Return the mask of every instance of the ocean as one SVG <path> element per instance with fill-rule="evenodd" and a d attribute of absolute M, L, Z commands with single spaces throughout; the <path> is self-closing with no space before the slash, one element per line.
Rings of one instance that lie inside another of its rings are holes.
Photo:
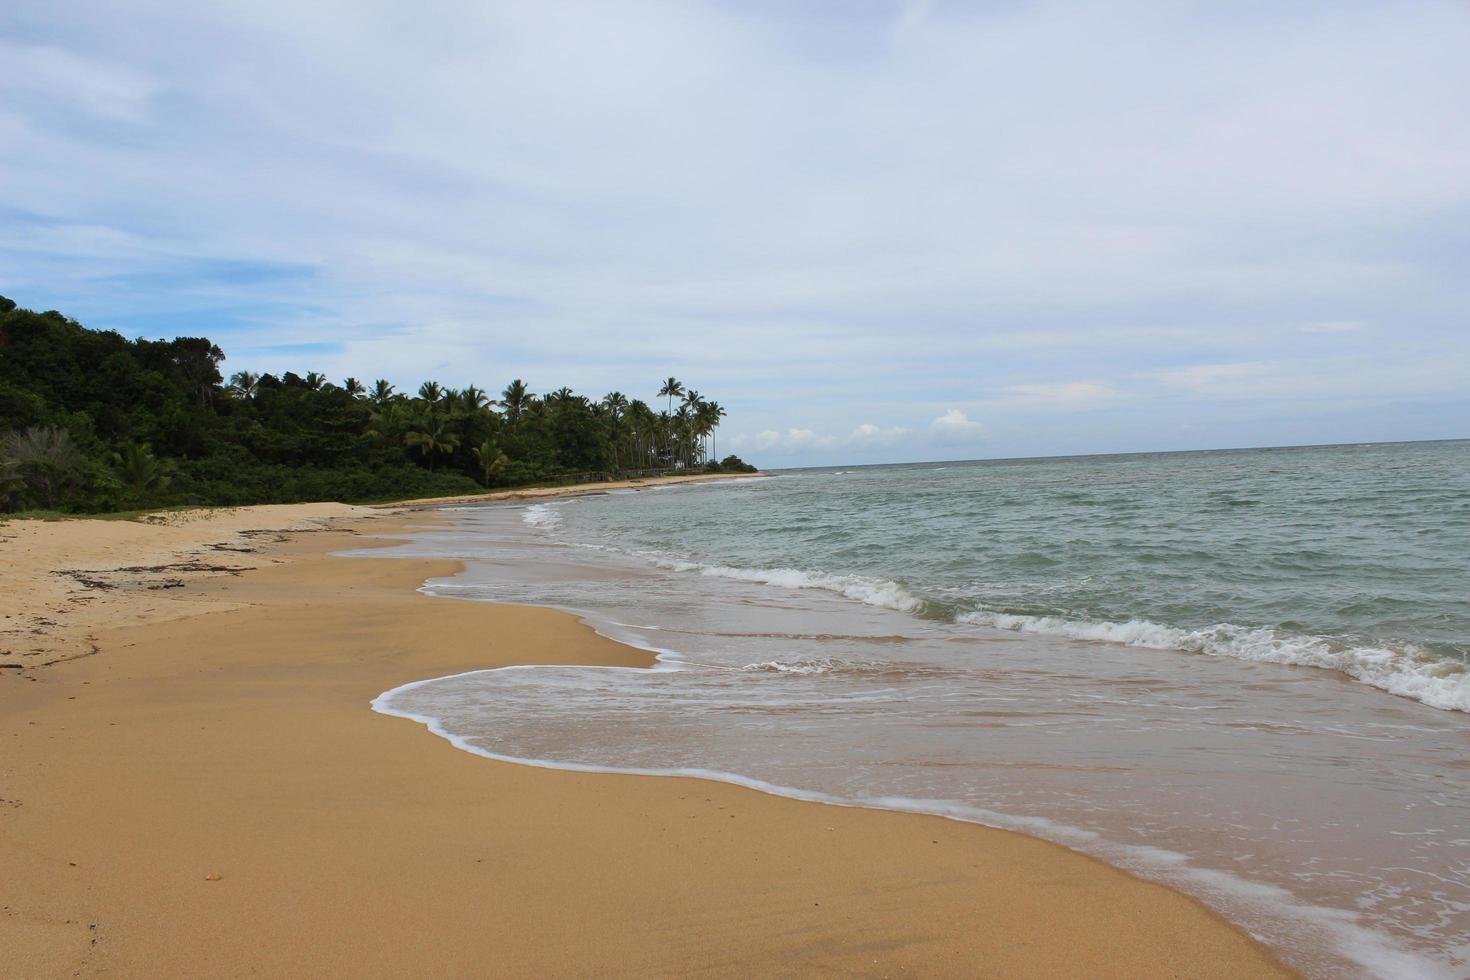
<path fill-rule="evenodd" d="M 657 652 L 658 668 L 518 667 L 427 680 L 383 694 L 374 707 L 423 721 L 462 747 L 491 757 L 562 768 L 708 776 L 795 797 L 942 815 L 1041 836 L 1197 896 L 1309 976 L 1448 977 L 1470 974 L 1470 441 L 807 469 L 744 481 L 626 491 L 560 501 L 451 508 L 452 525 L 422 531 L 394 556 L 461 558 L 465 572 L 424 586 L 431 595 L 572 609 L 605 635 Z"/>

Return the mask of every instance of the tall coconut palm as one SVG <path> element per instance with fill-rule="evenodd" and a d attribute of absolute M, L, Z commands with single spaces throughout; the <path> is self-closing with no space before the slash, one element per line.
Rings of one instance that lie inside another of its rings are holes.
<path fill-rule="evenodd" d="M 432 406 L 438 403 L 443 396 L 444 390 L 440 384 L 434 381 L 425 381 L 418 390 L 418 397 L 422 399 Z"/>
<path fill-rule="evenodd" d="M 658 396 L 668 398 L 665 416 L 667 430 L 673 430 L 673 419 L 672 398 L 684 395 L 684 386 L 676 377 L 669 376 L 658 390 Z M 671 431 L 665 431 L 664 453 L 672 462 L 672 449 L 670 442 Z"/>
<path fill-rule="evenodd" d="M 515 379 L 504 389 L 501 395 L 500 404 L 504 407 L 507 419 L 513 423 L 518 422 L 530 406 L 535 396 L 521 379 Z"/>
<path fill-rule="evenodd" d="M 658 397 L 668 397 L 667 412 L 671 417 L 673 413 L 672 406 L 672 398 L 683 396 L 685 390 L 683 384 L 671 375 L 663 384 L 658 392 Z"/>
<path fill-rule="evenodd" d="M 326 376 L 316 371 L 309 371 L 305 377 L 304 381 L 307 387 L 313 390 L 320 390 L 326 382 Z"/>
<path fill-rule="evenodd" d="M 700 420 L 700 410 L 704 402 L 703 396 L 693 388 L 686 390 L 682 406 L 684 418 L 685 436 L 686 466 L 694 466 L 699 440 L 703 435 L 698 431 Z"/>
<path fill-rule="evenodd" d="M 691 413 L 689 408 L 681 403 L 680 407 L 675 411 L 671 426 L 676 454 L 676 466 L 687 466 L 692 456 L 691 449 Z"/>
<path fill-rule="evenodd" d="M 344 379 L 342 389 L 355 399 L 365 395 L 366 389 L 362 382 L 354 377 L 348 377 Z"/>
<path fill-rule="evenodd" d="M 623 423 L 629 404 L 628 399 L 620 392 L 614 391 L 607 394 L 601 402 L 607 413 L 609 429 L 614 455 L 614 468 L 621 471 L 620 452 L 620 443 L 624 428 Z"/>
<path fill-rule="evenodd" d="M 633 439 L 634 451 L 638 456 L 640 468 L 648 468 L 651 463 L 653 440 L 656 429 L 656 414 L 646 403 L 639 399 L 635 399 L 630 404 L 626 412 Z"/>
<path fill-rule="evenodd" d="M 717 462 L 719 458 L 717 450 L 716 432 L 722 420 L 727 414 L 725 409 L 716 402 L 711 401 L 704 404 L 704 410 L 709 422 L 708 430 L 711 441 L 711 459 Z"/>
<path fill-rule="evenodd" d="M 369 395 L 370 400 L 377 406 L 382 408 L 395 398 L 395 386 L 384 379 L 377 379 Z"/>

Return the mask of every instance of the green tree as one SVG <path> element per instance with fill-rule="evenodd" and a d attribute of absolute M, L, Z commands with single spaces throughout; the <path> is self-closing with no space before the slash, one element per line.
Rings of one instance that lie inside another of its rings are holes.
<path fill-rule="evenodd" d="M 8 432 L 0 443 L 0 458 L 4 458 L 27 488 L 48 508 L 53 508 L 81 481 L 85 461 L 67 430 L 51 426 L 33 426 L 21 432 Z"/>
<path fill-rule="evenodd" d="M 128 339 L 114 332 L 91 330 L 55 311 L 37 312 L 0 300 L 0 434 L 0 483 L 0 511 L 44 505 L 82 511 L 173 503 L 220 505 L 329 499 L 348 500 L 402 498 L 472 492 L 483 481 L 501 485 L 531 482 L 580 472 L 690 464 L 701 459 L 722 413 L 671 377 L 660 392 L 670 399 L 663 413 L 614 391 L 595 403 L 563 386 L 541 400 L 516 378 L 495 403 L 475 384 L 455 392 L 429 380 L 412 399 L 381 378 L 369 390 L 353 377 L 332 385 L 318 372 L 267 374 L 236 370 L 226 385 L 218 372 L 224 354 L 206 338 Z"/>
<path fill-rule="evenodd" d="M 452 430 L 450 421 L 441 414 L 430 412 L 417 420 L 413 428 L 406 433 L 404 438 L 406 445 L 417 448 L 424 457 L 431 472 L 434 470 L 434 462 L 437 455 L 452 453 L 460 445 L 460 436 Z"/>
<path fill-rule="evenodd" d="M 395 386 L 383 379 L 377 379 L 369 395 L 370 402 L 381 408 L 386 405 L 395 398 Z"/>
<path fill-rule="evenodd" d="M 248 399 L 254 398 L 259 388 L 260 375 L 247 371 L 240 371 L 231 376 L 228 388 L 229 393 L 237 397 Z"/>
<path fill-rule="evenodd" d="M 160 491 L 166 488 L 171 480 L 170 469 L 167 463 L 156 458 L 148 445 L 126 442 L 113 455 L 113 469 L 129 500 L 135 502 L 145 497 L 151 491 Z"/>
<path fill-rule="evenodd" d="M 515 379 L 503 390 L 500 401 L 505 410 L 507 419 L 512 423 L 519 422 L 535 399 L 535 395 L 531 393 L 522 379 Z"/>
<path fill-rule="evenodd" d="M 497 478 L 509 466 L 510 460 L 499 448 L 495 441 L 487 439 L 472 451 L 481 467 L 484 483 L 487 487 L 493 486 Z"/>

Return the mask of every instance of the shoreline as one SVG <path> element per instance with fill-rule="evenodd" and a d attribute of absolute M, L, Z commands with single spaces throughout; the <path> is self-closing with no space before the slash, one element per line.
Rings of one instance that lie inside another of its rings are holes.
<path fill-rule="evenodd" d="M 366 708 L 374 697 L 410 681 L 521 662 L 649 666 L 654 656 L 603 637 L 569 613 L 536 607 L 444 602 L 413 591 L 425 578 L 453 573 L 458 562 L 329 557 L 364 533 L 389 533 L 433 516 L 347 509 L 312 513 L 297 532 L 270 528 L 291 514 L 233 514 L 259 526 L 223 531 L 193 525 L 196 540 L 254 530 L 260 545 L 241 572 L 175 572 L 183 584 L 162 590 L 136 583 L 95 590 L 122 605 L 139 598 L 152 613 L 93 629 L 98 654 L 40 669 L 0 671 L 4 744 L 0 855 L 10 872 L 0 884 L 0 940 L 24 975 L 239 975 L 257 971 L 342 975 L 536 973 L 806 972 L 1130 976 L 1290 975 L 1268 952 L 1194 900 L 1043 840 L 939 817 L 808 803 L 704 779 L 587 774 L 486 761 Z"/>
<path fill-rule="evenodd" d="M 635 490 L 672 485 L 694 485 L 732 480 L 769 478 L 769 474 L 758 471 L 749 473 L 698 473 L 553 486 L 512 488 L 477 494 L 415 499 L 367 506 L 396 509 L 427 510 L 442 506 L 590 496 L 625 489 Z"/>

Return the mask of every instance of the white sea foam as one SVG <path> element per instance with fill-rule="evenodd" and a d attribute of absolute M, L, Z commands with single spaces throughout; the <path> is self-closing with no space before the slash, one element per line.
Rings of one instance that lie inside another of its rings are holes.
<path fill-rule="evenodd" d="M 1314 667 L 1339 671 L 1361 682 L 1399 696 L 1411 698 L 1438 709 L 1470 712 L 1470 669 L 1460 663 L 1431 655 L 1408 643 L 1400 649 L 1336 644 L 1319 637 L 1284 634 L 1268 627 L 1244 627 L 1227 623 L 1191 630 L 1140 620 L 1101 622 L 984 612 L 958 613 L 957 623 L 1162 650 L 1176 650 L 1264 663 Z M 789 589 L 817 589 L 871 605 L 909 613 L 919 612 L 926 603 L 897 582 L 865 576 L 839 575 L 788 568 L 743 568 L 708 564 L 643 553 L 662 568 Z"/>
<path fill-rule="evenodd" d="M 957 615 L 957 622 L 1083 640 L 1118 643 L 1136 647 L 1184 651 L 1257 662 L 1316 667 L 1340 671 L 1357 680 L 1393 694 L 1415 699 L 1435 708 L 1470 712 L 1470 669 L 1453 661 L 1434 657 L 1409 644 L 1398 650 L 1381 647 L 1334 644 L 1318 637 L 1283 634 L 1272 628 L 1220 624 L 1192 631 L 1141 620 L 1122 622 L 1089 622 L 1058 618 L 979 612 Z"/>
<path fill-rule="evenodd" d="M 528 506 L 523 513 L 522 519 L 525 524 L 537 530 L 548 532 L 552 531 L 559 527 L 562 521 L 562 515 L 554 505 L 545 503 L 539 503 Z"/>
<path fill-rule="evenodd" d="M 662 567 L 679 572 L 696 572 L 702 575 L 791 589 L 813 589 L 832 592 L 863 603 L 904 612 L 915 612 L 922 607 L 923 601 L 897 583 L 882 579 L 853 575 L 835 575 L 790 568 L 767 569 L 709 565 L 685 560 L 656 557 L 655 562 Z"/>
<path fill-rule="evenodd" d="M 883 663 L 846 661 L 836 658 L 824 657 L 785 662 L 773 660 L 749 664 L 740 669 L 749 672 L 767 672 L 800 675 L 811 675 L 835 673 L 894 673 L 895 665 Z"/>

